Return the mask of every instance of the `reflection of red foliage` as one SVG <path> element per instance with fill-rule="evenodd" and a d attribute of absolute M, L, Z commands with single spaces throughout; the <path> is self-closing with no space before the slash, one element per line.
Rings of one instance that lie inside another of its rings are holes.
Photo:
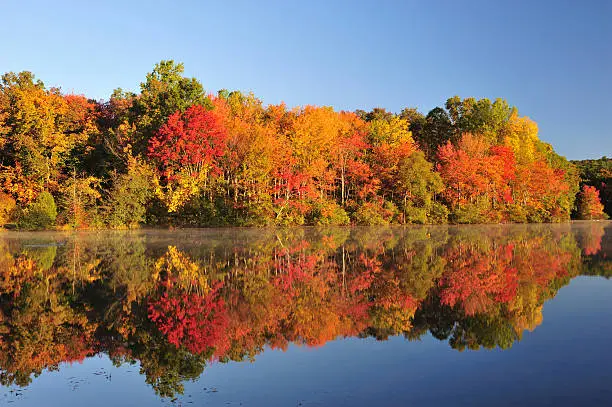
<path fill-rule="evenodd" d="M 589 233 L 586 233 L 584 240 L 583 246 L 584 254 L 588 256 L 594 255 L 598 253 L 601 249 L 602 238 L 605 234 L 605 230 L 602 224 L 591 224 L 590 226 Z"/>
<path fill-rule="evenodd" d="M 149 319 L 156 323 L 158 329 L 167 337 L 169 342 L 178 347 L 185 346 L 191 353 L 202 353 L 211 348 L 215 348 L 215 355 L 223 354 L 229 347 L 226 337 L 226 330 L 228 323 L 227 313 L 224 301 L 219 297 L 218 292 L 223 283 L 217 283 L 207 294 L 203 295 L 194 292 L 190 293 L 183 291 L 175 292 L 172 288 L 172 283 L 167 283 L 168 288 L 158 299 L 150 301 L 148 309 Z"/>
<path fill-rule="evenodd" d="M 442 303 L 453 307 L 460 302 L 467 315 L 485 312 L 491 307 L 499 303 L 507 303 L 516 296 L 518 287 L 518 278 L 517 269 L 510 266 L 513 250 L 513 245 L 505 245 L 500 248 L 495 255 L 472 247 L 465 248 L 460 245 L 452 249 L 447 258 L 451 267 L 438 283 L 442 288 L 440 295 Z"/>
<path fill-rule="evenodd" d="M 363 265 L 364 269 L 355 274 L 349 282 L 348 286 L 349 292 L 353 294 L 359 291 L 362 291 L 370 288 L 374 280 L 376 274 L 381 271 L 381 262 L 373 258 L 366 257 L 362 252 L 359 257 L 359 261 L 360 265 Z"/>
<path fill-rule="evenodd" d="M 291 296 L 295 295 L 294 286 L 297 283 L 307 281 L 311 279 L 317 270 L 317 255 L 308 255 L 295 259 L 291 257 L 285 257 L 296 251 L 283 250 L 286 254 L 282 255 L 278 269 L 283 272 L 273 279 L 273 284 L 277 287 Z"/>

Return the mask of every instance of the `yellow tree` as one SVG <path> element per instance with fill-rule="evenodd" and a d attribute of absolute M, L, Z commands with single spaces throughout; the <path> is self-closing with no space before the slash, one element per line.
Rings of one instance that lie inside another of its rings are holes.
<path fill-rule="evenodd" d="M 97 131 L 95 120 L 95 105 L 82 96 L 74 95 L 62 95 L 58 88 L 47 89 L 41 81 L 36 81 L 31 72 L 22 72 L 18 74 L 10 73 L 3 75 L 0 89 L 2 108 L 0 128 L 0 143 L 3 147 L 1 154 L 5 167 L 3 172 L 7 172 L 9 176 L 22 175 L 31 183 L 30 188 L 36 188 L 35 192 L 16 190 L 6 191 L 13 193 L 19 202 L 27 202 L 35 196 L 37 192 L 45 188 L 55 191 L 58 187 L 64 166 L 77 148 L 85 146 L 89 136 Z"/>

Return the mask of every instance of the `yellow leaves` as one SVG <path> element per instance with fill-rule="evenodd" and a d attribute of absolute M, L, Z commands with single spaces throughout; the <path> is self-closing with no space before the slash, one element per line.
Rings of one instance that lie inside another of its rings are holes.
<path fill-rule="evenodd" d="M 17 99 L 16 106 L 18 112 L 17 117 L 18 124 L 15 129 L 24 136 L 29 136 L 43 147 L 52 151 L 51 158 L 53 161 L 58 154 L 62 154 L 77 141 L 84 141 L 82 135 L 76 132 L 65 134 L 70 124 L 66 117 L 70 112 L 68 103 L 59 93 L 46 91 L 38 86 L 24 90 L 16 90 Z"/>
<path fill-rule="evenodd" d="M 34 83 L 33 76 L 25 71 L 18 75 L 10 74 L 4 79 L 0 91 L 0 110 L 2 111 L 0 119 L 0 145 L 10 152 L 7 161 L 21 165 L 25 174 L 32 182 L 52 188 L 60 175 L 61 168 L 73 149 L 84 145 L 91 134 L 97 132 L 95 105 L 83 96 L 75 95 L 62 95 L 58 88 L 47 89 L 40 83 Z M 16 196 L 18 200 L 28 201 L 32 198 Z M 14 191 L 13 195 L 22 195 Z M 10 122 L 10 127 L 4 124 Z"/>
<path fill-rule="evenodd" d="M 396 334 L 408 332 L 412 329 L 412 320 L 416 311 L 416 308 L 407 308 L 394 305 L 387 308 L 381 307 L 376 307 L 371 311 L 372 325 L 377 328 L 385 331 L 387 330 Z"/>
<path fill-rule="evenodd" d="M 228 148 L 231 152 L 226 158 L 229 170 L 238 177 L 256 180 L 264 178 L 273 170 L 275 156 L 283 155 L 281 141 L 277 133 L 281 129 L 277 129 L 275 123 L 265 122 L 262 118 L 264 114 L 260 101 L 252 100 L 252 96 L 238 98 L 232 92 L 228 103 L 237 105 L 231 108 L 233 114 L 225 115 L 225 126 L 228 132 L 227 141 Z M 221 104 L 215 99 L 215 109 Z"/>
<path fill-rule="evenodd" d="M 153 183 L 155 194 L 166 206 L 170 213 L 175 212 L 187 202 L 191 198 L 199 194 L 202 189 L 205 188 L 208 176 L 208 171 L 203 170 L 198 172 L 193 172 L 187 169 L 173 176 L 173 180 L 162 185 L 160 178 L 157 174 L 153 178 Z"/>
<path fill-rule="evenodd" d="M 504 143 L 513 149 L 516 159 L 518 163 L 531 163 L 537 159 L 537 146 L 539 142 L 538 135 L 538 125 L 528 117 L 519 117 L 517 113 L 513 112 L 508 121 L 505 127 L 502 131 L 505 136 Z"/>
<path fill-rule="evenodd" d="M 370 124 L 370 136 L 371 140 L 374 145 L 388 144 L 394 147 L 405 144 L 414 145 L 414 142 L 411 131 L 409 129 L 410 124 L 408 121 L 397 116 L 394 116 L 389 119 L 379 119 L 373 120 Z"/>
<path fill-rule="evenodd" d="M 0 272 L 0 293 L 19 293 L 24 283 L 33 276 L 37 271 L 36 262 L 26 256 L 22 255 L 13 260 L 11 255 L 10 261 L 4 261 L 0 264 L 4 263 L 8 263 L 8 267 L 5 268 L 3 272 Z"/>
<path fill-rule="evenodd" d="M 9 195 L 0 191 L 0 225 L 8 223 L 11 219 L 16 207 L 16 201 Z"/>
<path fill-rule="evenodd" d="M 201 270 L 199 265 L 193 261 L 186 255 L 180 251 L 174 246 L 168 246 L 167 253 L 155 262 L 154 280 L 158 279 L 163 272 L 167 277 L 172 276 L 178 278 L 176 280 L 181 287 L 189 290 L 194 289 L 200 293 L 204 294 L 210 291 L 210 286 L 208 282 L 208 276 Z"/>
<path fill-rule="evenodd" d="M 34 200 L 38 194 L 42 191 L 42 187 L 33 180 L 25 175 L 21 166 L 17 165 L 14 167 L 0 167 L 0 188 L 4 191 L 13 196 L 19 204 L 26 205 Z"/>
<path fill-rule="evenodd" d="M 541 303 L 540 294 L 538 285 L 526 280 L 519 287 L 517 295 L 508 305 L 508 310 L 512 318 L 512 324 L 516 333 L 520 338 L 524 330 L 532 331 L 542 323 L 543 317 L 542 311 L 543 307 Z"/>
<path fill-rule="evenodd" d="M 345 124 L 331 107 L 326 107 L 306 106 L 298 115 L 295 121 L 291 138 L 294 154 L 298 159 L 301 164 L 308 164 L 318 157 L 327 157 L 333 146 L 337 144 L 337 139 L 345 128 Z"/>
<path fill-rule="evenodd" d="M 69 195 L 71 192 L 75 191 L 77 194 L 89 197 L 93 199 L 97 199 L 101 197 L 99 189 L 100 184 L 101 180 L 99 178 L 91 176 L 86 177 L 79 177 L 71 178 L 68 182 L 63 185 L 62 191 Z"/>

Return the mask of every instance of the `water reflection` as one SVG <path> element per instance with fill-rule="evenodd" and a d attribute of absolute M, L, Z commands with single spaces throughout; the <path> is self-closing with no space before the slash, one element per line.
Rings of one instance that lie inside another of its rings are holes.
<path fill-rule="evenodd" d="M 26 386 L 45 370 L 57 370 L 62 363 L 79 361 L 99 353 L 106 353 L 116 365 L 138 362 L 145 379 L 161 397 L 182 392 L 184 380 L 198 378 L 209 363 L 252 360 L 267 347 L 286 349 L 290 343 L 318 347 L 338 337 L 373 337 L 382 341 L 397 334 L 414 341 L 429 333 L 458 351 L 486 348 L 508 348 L 542 323 L 542 305 L 577 275 L 612 275 L 612 223 L 593 222 L 570 225 L 543 225 L 403 228 L 248 230 L 66 234 L 0 234 L 0 383 Z"/>

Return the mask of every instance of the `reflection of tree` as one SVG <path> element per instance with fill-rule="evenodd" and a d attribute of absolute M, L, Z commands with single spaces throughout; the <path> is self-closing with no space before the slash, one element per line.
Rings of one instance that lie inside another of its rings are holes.
<path fill-rule="evenodd" d="M 54 370 L 63 362 L 80 361 L 92 353 L 93 335 L 96 323 L 89 320 L 83 307 L 74 301 L 69 287 L 73 286 L 69 276 L 58 270 L 44 270 L 50 265 L 45 261 L 42 268 L 31 258 L 22 253 L 0 273 L 2 284 L 0 293 L 0 381 L 4 384 L 16 383 L 23 386 L 30 382 L 32 374 L 38 375 L 45 369 Z"/>
<path fill-rule="evenodd" d="M 448 268 L 439 282 L 441 288 L 440 295 L 442 304 L 453 307 L 459 303 L 466 314 L 471 315 L 490 312 L 502 303 L 506 303 L 516 296 L 517 284 L 517 270 L 511 266 L 514 246 L 510 245 L 503 245 L 499 247 L 483 249 L 459 242 L 448 251 L 445 256 L 448 263 Z"/>
<path fill-rule="evenodd" d="M 612 258 L 609 256 L 612 251 L 612 231 L 610 223 L 594 222 L 590 222 L 587 229 L 587 233 L 582 234 L 580 237 L 582 241 L 583 255 L 582 274 L 588 275 L 601 276 L 608 278 L 612 278 Z"/>
<path fill-rule="evenodd" d="M 580 254 L 572 235 L 531 234 L 518 234 L 506 238 L 486 239 L 469 236 L 457 236 L 444 255 L 448 265 L 443 276 L 438 282 L 437 296 L 427 301 L 415 316 L 416 330 L 421 332 L 428 327 L 434 336 L 440 339 L 448 339 L 451 346 L 459 350 L 498 347 L 509 348 L 515 340 L 520 339 L 525 329 L 532 330 L 542 322 L 542 306 L 545 301 L 553 297 L 559 288 L 577 274 L 576 260 Z"/>
<path fill-rule="evenodd" d="M 0 239 L 0 372 L 3 383 L 28 384 L 31 376 L 98 352 L 106 352 L 116 364 L 137 362 L 151 387 L 161 396 L 172 396 L 183 389 L 183 381 L 198 378 L 212 359 L 222 362 L 252 360 L 267 347 L 286 349 L 290 343 L 316 347 L 343 336 L 372 336 L 381 340 L 400 334 L 415 340 L 428 333 L 456 349 L 509 348 L 527 330 L 532 330 L 542 323 L 542 305 L 577 273 L 609 275 L 610 234 L 603 227 L 587 226 L 574 232 L 571 227 L 524 227 L 458 228 L 432 227 L 401 229 L 292 229 L 257 233 L 186 234 L 184 240 L 127 232 L 66 237 L 62 245 L 22 244 L 17 240 Z"/>
<path fill-rule="evenodd" d="M 598 222 L 589 222 L 588 227 L 588 232 L 583 234 L 583 250 L 585 255 L 588 256 L 596 255 L 602 248 L 602 238 L 604 237 L 605 233 L 604 223 Z"/>
<path fill-rule="evenodd" d="M 197 379 L 202 373 L 210 356 L 206 354 L 194 354 L 184 347 L 177 347 L 169 342 L 161 335 L 157 335 L 146 331 L 131 337 L 133 341 L 127 351 L 128 355 L 114 355 L 114 361 L 118 365 L 125 361 L 132 362 L 139 362 L 141 374 L 146 375 L 146 382 L 151 385 L 157 394 L 162 397 L 172 397 L 183 392 L 183 382 Z"/>
<path fill-rule="evenodd" d="M 184 345 L 191 353 L 200 354 L 211 348 L 215 348 L 216 352 L 221 354 L 227 350 L 228 346 L 224 341 L 226 337 L 227 317 L 224 300 L 219 297 L 219 289 L 223 286 L 219 282 L 205 293 L 189 292 L 176 286 L 173 277 L 161 282 L 160 290 L 161 294 L 150 299 L 148 303 L 149 319 L 155 323 L 159 331 L 165 335 L 170 343 L 178 347 Z"/>

